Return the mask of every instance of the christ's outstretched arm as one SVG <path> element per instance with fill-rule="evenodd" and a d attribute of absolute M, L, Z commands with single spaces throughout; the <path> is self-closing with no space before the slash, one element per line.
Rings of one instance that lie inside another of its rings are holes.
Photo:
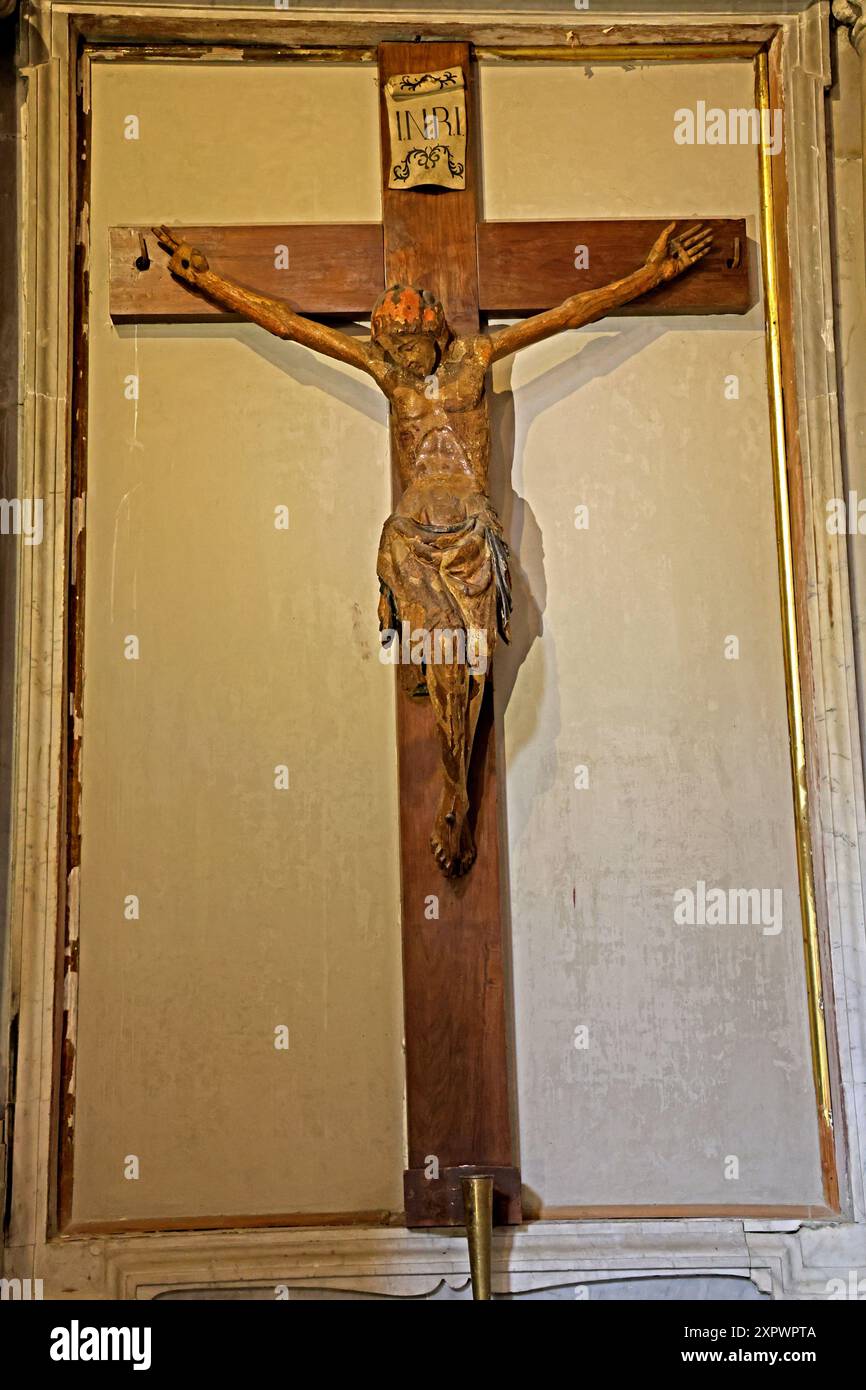
<path fill-rule="evenodd" d="M 208 299 L 264 328 L 278 337 L 294 341 L 375 375 L 377 362 L 363 341 L 298 314 L 282 301 L 263 295 L 211 270 L 203 253 L 178 240 L 169 226 L 152 229 L 161 247 L 170 254 L 169 268 L 173 275 L 201 293 Z"/>
<path fill-rule="evenodd" d="M 598 289 L 573 296 L 551 310 L 529 317 L 516 324 L 487 335 L 490 346 L 490 362 L 494 361 L 565 330 L 577 328 L 599 319 L 667 281 L 674 279 L 707 254 L 712 244 L 712 231 L 700 224 L 676 239 L 673 235 L 677 223 L 671 223 L 660 235 L 649 254 L 645 265 L 628 276 Z"/>

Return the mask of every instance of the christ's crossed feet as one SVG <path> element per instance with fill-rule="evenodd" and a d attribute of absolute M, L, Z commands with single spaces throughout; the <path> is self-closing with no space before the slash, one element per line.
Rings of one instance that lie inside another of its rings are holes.
<path fill-rule="evenodd" d="M 475 860 L 476 849 L 468 818 L 468 796 L 462 796 L 447 788 L 443 793 L 430 842 L 435 857 L 443 873 L 448 877 L 458 877 L 468 872 Z"/>

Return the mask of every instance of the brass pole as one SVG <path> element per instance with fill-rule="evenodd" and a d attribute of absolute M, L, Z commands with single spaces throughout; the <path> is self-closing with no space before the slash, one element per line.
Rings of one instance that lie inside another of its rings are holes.
<path fill-rule="evenodd" d="M 473 1176 L 461 1180 L 465 1213 L 473 1296 L 473 1300 L 491 1300 L 493 1180 L 492 1176 Z"/>

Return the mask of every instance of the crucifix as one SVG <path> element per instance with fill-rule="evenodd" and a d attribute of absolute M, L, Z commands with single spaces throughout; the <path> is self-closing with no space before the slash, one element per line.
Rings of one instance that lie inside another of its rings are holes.
<path fill-rule="evenodd" d="M 478 220 L 471 50 L 467 43 L 384 43 L 379 50 L 382 126 L 382 225 L 337 226 L 113 228 L 111 234 L 111 313 L 115 322 L 202 321 L 241 317 L 368 373 L 390 402 L 395 511 L 385 524 L 379 548 L 379 622 L 406 691 L 397 708 L 409 1165 L 403 1177 L 408 1226 L 469 1226 L 475 1296 L 489 1296 L 489 1227 L 521 1221 L 521 1197 L 509 1105 L 496 774 L 489 665 L 497 640 L 507 640 L 510 598 L 507 544 L 487 493 L 489 438 L 485 389 L 491 363 L 526 346 L 611 313 L 742 313 L 751 305 L 744 220 L 708 218 L 695 226 L 653 221 L 488 223 Z M 390 78 L 459 73 L 466 97 L 465 164 L 449 163 L 461 172 L 462 188 L 394 187 L 385 88 Z M 446 636 L 407 664 L 399 659 L 407 635 Z M 349 336 L 331 320 L 371 315 L 370 339 Z M 481 332 L 481 315 L 521 318 L 513 325 Z M 155 237 L 166 256 L 151 257 L 147 241 Z M 275 262 L 275 247 L 285 250 L 289 274 Z M 438 916 L 425 911 L 432 897 L 438 898 Z"/>

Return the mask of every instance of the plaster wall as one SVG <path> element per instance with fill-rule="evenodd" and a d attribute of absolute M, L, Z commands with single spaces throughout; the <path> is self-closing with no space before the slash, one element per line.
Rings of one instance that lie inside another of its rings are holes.
<path fill-rule="evenodd" d="M 524 1180 L 540 1206 L 665 1203 L 821 1203 L 821 1187 L 807 1019 L 784 686 L 762 306 L 743 317 L 614 319 L 559 337 L 501 365 L 496 376 L 499 455 L 515 462 L 499 497 L 517 562 L 516 642 L 497 668 L 505 734 L 521 1157 Z M 508 64 L 483 68 L 485 214 L 490 218 L 679 217 L 746 215 L 755 263 L 759 196 L 756 148 L 674 143 L 674 113 L 681 108 L 748 108 L 755 103 L 751 63 L 700 63 L 622 68 Z M 726 890 L 760 888 L 783 904 L 778 922 L 680 926 L 674 915 L 675 893 L 701 883 Z"/>
<path fill-rule="evenodd" d="M 96 65 L 93 85 L 92 296 L 75 1219 L 401 1209 L 402 1084 L 393 685 L 377 658 L 374 549 L 389 500 L 385 410 L 366 379 L 244 325 L 113 328 L 107 314 L 107 227 L 126 222 L 378 220 L 376 74 L 360 66 Z M 821 1201 L 791 809 L 761 308 L 742 319 L 619 319 L 541 346 L 496 371 L 494 491 L 515 556 L 516 642 L 497 658 L 497 688 L 504 731 L 521 1161 L 530 1202 L 540 1208 L 616 1203 L 817 1203 Z M 754 149 L 675 146 L 672 111 L 684 105 L 750 106 L 752 68 L 739 64 L 587 69 L 548 64 L 481 68 L 484 215 L 492 217 L 745 215 L 756 235 L 757 169 Z M 781 892 L 781 926 L 677 926 L 672 895 L 695 884 Z M 289 1051 L 274 1049 L 274 1027 L 289 1027 Z M 289 531 L 274 529 L 275 506 L 289 507 Z M 139 139 L 124 139 L 127 116 L 139 116 Z M 128 1155 L 139 1158 L 139 1179 L 123 1177 Z M 589 507 L 589 529 L 575 529 L 577 506 Z M 123 916 L 131 894 L 141 903 L 138 921 Z M 576 766 L 588 767 L 589 788 L 575 788 Z M 140 639 L 138 660 L 124 656 L 128 636 Z M 289 789 L 273 787 L 285 764 Z"/>
<path fill-rule="evenodd" d="M 393 677 L 377 660 L 375 553 L 390 490 L 384 403 L 363 376 L 244 325 L 113 327 L 108 316 L 107 244 L 111 224 L 379 220 L 376 74 L 367 66 L 95 65 L 92 91 L 91 356 L 80 930 L 81 952 L 76 1112 L 75 1219 L 401 1209 L 402 1153 L 401 1017 Z M 139 1157 L 139 1179 L 124 1177 L 126 1156 Z M 139 898 L 139 920 L 124 918 L 127 896 Z M 124 138 L 130 114 L 139 119 L 139 139 Z M 275 508 L 288 507 L 288 530 L 275 526 Z M 139 639 L 139 659 L 125 658 L 128 636 Z M 279 1026 L 288 1028 L 288 1050 L 274 1046 Z"/>

